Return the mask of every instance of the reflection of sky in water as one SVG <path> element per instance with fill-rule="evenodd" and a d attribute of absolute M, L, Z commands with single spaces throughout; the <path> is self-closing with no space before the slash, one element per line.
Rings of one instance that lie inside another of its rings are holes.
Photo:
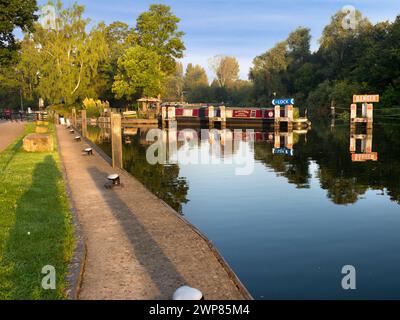
<path fill-rule="evenodd" d="M 239 276 L 250 289 L 255 298 L 342 298 L 369 298 L 400 297 L 399 257 L 400 241 L 399 231 L 400 223 L 400 212 L 398 204 L 390 201 L 387 196 L 381 196 L 374 190 L 367 191 L 362 200 L 346 206 L 338 206 L 326 197 L 326 191 L 321 188 L 317 177 L 318 165 L 311 161 L 310 170 L 313 174 L 308 189 L 298 189 L 292 184 L 288 184 L 285 177 L 277 177 L 275 172 L 266 169 L 264 165 L 257 161 L 253 175 L 235 177 L 230 166 L 181 166 L 181 175 L 186 177 L 190 184 L 188 197 L 191 201 L 184 205 L 183 210 L 188 220 L 198 227 L 214 242 Z M 354 292 L 343 291 L 340 286 L 342 265 L 353 264 L 358 272 L 358 290 Z"/>

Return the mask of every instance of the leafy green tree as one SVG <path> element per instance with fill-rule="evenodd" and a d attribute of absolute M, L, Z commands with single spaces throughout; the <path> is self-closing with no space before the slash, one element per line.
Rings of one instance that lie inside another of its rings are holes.
<path fill-rule="evenodd" d="M 35 0 L 2 0 L 0 3 L 0 65 L 2 68 L 13 63 L 15 63 L 18 57 L 18 53 L 19 45 L 15 38 L 13 32 L 15 28 L 20 28 L 25 32 L 33 31 L 34 22 L 38 17 L 34 14 L 37 9 L 37 5 Z"/>
<path fill-rule="evenodd" d="M 167 78 L 164 100 L 175 101 L 180 101 L 183 97 L 183 90 L 184 80 L 183 69 L 183 65 L 180 61 L 176 63 L 176 68 L 175 73 Z"/>
<path fill-rule="evenodd" d="M 359 36 L 361 34 L 372 27 L 372 26 L 368 19 L 362 16 L 360 11 L 356 10 L 355 15 L 356 22 L 353 28 L 343 28 L 343 22 L 346 17 L 346 13 L 342 11 L 337 12 L 331 19 L 330 24 L 325 27 L 320 42 L 319 54 L 323 61 L 325 72 L 325 76 L 330 79 L 341 77 L 343 76 L 343 69 L 348 61 L 351 60 L 354 48 L 354 42 Z"/>
<path fill-rule="evenodd" d="M 131 102 L 138 98 L 143 96 L 150 97 L 160 94 L 164 88 L 165 74 L 159 67 L 161 58 L 157 53 L 150 49 L 136 45 L 136 46 L 129 48 L 125 53 L 118 61 L 118 72 L 115 77 L 115 81 L 112 89 L 118 99 L 124 97 Z"/>
<path fill-rule="evenodd" d="M 178 24 L 180 19 L 173 14 L 170 7 L 162 4 L 155 4 L 150 6 L 149 10 L 140 15 L 137 20 L 136 30 L 138 39 L 138 44 L 143 47 L 155 51 L 160 57 L 160 66 L 162 71 L 167 75 L 172 75 L 175 71 L 175 60 L 183 57 L 183 52 L 185 49 L 182 39 L 184 33 L 178 30 Z"/>
<path fill-rule="evenodd" d="M 287 90 L 284 85 L 282 75 L 288 69 L 288 63 L 286 58 L 287 54 L 287 42 L 284 41 L 279 43 L 262 55 L 255 58 L 253 62 L 253 67 L 251 68 L 249 78 L 254 82 L 254 90 L 256 98 L 256 103 L 259 105 L 270 105 L 271 100 L 275 94 L 280 95 L 285 95 Z"/>
<path fill-rule="evenodd" d="M 209 86 L 208 82 L 208 78 L 205 70 L 199 65 L 194 65 L 190 62 L 187 66 L 186 71 L 184 78 L 183 86 L 186 99 L 190 102 L 201 102 L 205 100 L 207 95 L 202 97 L 200 96 L 207 91 Z"/>
<path fill-rule="evenodd" d="M 117 21 L 112 23 L 105 28 L 105 38 L 109 49 L 108 56 L 99 67 L 99 71 L 105 83 L 103 92 L 101 92 L 101 97 L 105 100 L 109 101 L 113 106 L 123 105 L 127 101 L 121 100 L 117 100 L 114 93 L 112 92 L 112 88 L 118 68 L 118 60 L 125 52 L 128 48 L 136 43 L 136 33 L 124 22 Z"/>
<path fill-rule="evenodd" d="M 37 88 L 38 94 L 50 103 L 58 103 L 62 101 L 68 105 L 72 105 L 86 97 L 96 97 L 102 89 L 98 87 L 103 84 L 98 72 L 100 63 L 107 57 L 108 51 L 105 35 L 105 28 L 104 24 L 95 25 L 90 31 L 86 32 L 90 19 L 83 19 L 84 7 L 76 4 L 71 7 L 64 9 L 59 0 L 56 6 L 56 20 L 55 29 L 45 28 L 37 24 L 35 27 L 37 31 L 30 36 L 32 43 L 27 50 L 22 51 L 21 58 L 25 65 L 31 64 L 31 68 L 38 67 L 37 76 L 39 80 Z"/>

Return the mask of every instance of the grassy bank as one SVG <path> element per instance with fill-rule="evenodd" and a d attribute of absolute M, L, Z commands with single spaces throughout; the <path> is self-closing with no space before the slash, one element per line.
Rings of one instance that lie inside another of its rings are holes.
<path fill-rule="evenodd" d="M 74 245 L 72 219 L 60 167 L 60 159 L 57 151 L 49 153 L 25 153 L 22 148 L 22 137 L 0 154 L 0 299 L 64 299 L 66 285 L 65 278 L 68 263 L 71 257 Z M 42 279 L 45 275 L 41 273 L 42 268 L 47 265 L 54 266 L 56 271 L 56 290 L 44 290 L 41 285 Z M 24 133 L 34 132 L 35 124 L 28 124 Z M 52 135 L 54 135 L 54 127 L 50 126 Z"/>

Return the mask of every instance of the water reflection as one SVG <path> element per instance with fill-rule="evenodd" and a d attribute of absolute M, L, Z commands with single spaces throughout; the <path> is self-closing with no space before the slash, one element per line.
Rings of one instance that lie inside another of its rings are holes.
<path fill-rule="evenodd" d="M 154 142 L 147 139 L 147 134 L 152 128 L 124 128 L 123 143 L 123 153 L 125 168 L 140 180 L 151 190 L 177 210 L 182 213 L 182 204 L 187 203 L 187 193 L 189 186 L 185 178 L 179 175 L 179 165 L 209 163 L 213 164 L 228 163 L 236 156 L 243 156 L 242 148 L 254 143 L 254 150 L 246 148 L 246 156 L 262 163 L 268 168 L 273 170 L 280 177 L 285 177 L 288 183 L 293 184 L 298 188 L 309 188 L 311 175 L 310 170 L 310 161 L 315 161 L 318 166 L 317 174 L 321 188 L 327 191 L 327 196 L 334 204 L 343 205 L 355 203 L 370 189 L 380 190 L 382 194 L 388 194 L 392 200 L 400 203 L 400 176 L 398 127 L 378 127 L 374 142 L 373 128 L 369 128 L 363 132 L 354 128 L 349 132 L 345 125 L 336 125 L 333 129 L 327 124 L 309 132 L 305 130 L 284 132 L 279 130 L 253 131 L 247 132 L 243 130 L 216 129 L 206 130 L 198 128 L 184 129 L 171 128 L 162 130 L 162 140 L 165 147 L 166 164 L 150 165 L 146 160 L 146 150 Z M 89 127 L 88 133 L 91 140 L 102 148 L 107 154 L 111 154 L 109 123 L 96 127 Z M 373 152 L 374 149 L 380 149 L 381 158 L 378 162 L 378 152 Z M 182 156 L 189 157 L 190 161 L 178 160 Z M 374 163 L 365 161 L 373 159 Z M 346 141 L 350 141 L 350 147 Z"/>
<path fill-rule="evenodd" d="M 373 139 L 373 127 L 361 128 L 360 133 L 357 132 L 357 127 L 351 125 L 350 134 L 350 150 L 353 162 L 374 161 L 378 161 L 378 153 L 372 151 Z"/>
<path fill-rule="evenodd" d="M 400 298 L 400 257 L 397 253 L 400 249 L 400 210 L 400 126 L 375 125 L 373 130 L 351 132 L 348 124 L 315 123 L 312 131 L 277 131 L 272 128 L 253 132 L 236 132 L 229 130 L 207 130 L 202 133 L 199 128 L 184 129 L 176 128 L 161 131 L 161 140 L 165 150 L 166 164 L 149 165 L 146 154 L 153 142 L 147 139 L 150 128 L 124 128 L 123 153 L 125 168 L 162 199 L 184 215 L 213 241 L 255 298 L 310 299 L 341 298 Z M 341 268 L 347 264 L 356 265 L 359 287 L 351 295 L 341 289 Z M 89 138 L 111 155 L 109 125 L 88 128 Z M 245 145 L 247 149 L 246 156 L 254 161 L 254 172 L 247 176 L 235 176 L 235 158 L 242 156 Z M 376 161 L 353 161 L 353 154 L 369 154 L 380 153 Z M 201 160 L 210 163 L 205 166 Z"/>

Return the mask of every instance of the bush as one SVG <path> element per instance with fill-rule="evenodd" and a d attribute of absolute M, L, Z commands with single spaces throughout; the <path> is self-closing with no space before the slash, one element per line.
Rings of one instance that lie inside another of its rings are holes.
<path fill-rule="evenodd" d="M 97 118 L 101 116 L 106 108 L 109 108 L 109 103 L 107 102 L 103 102 L 100 100 L 95 100 L 91 98 L 86 98 L 83 102 L 83 108 L 86 109 L 88 118 Z"/>

